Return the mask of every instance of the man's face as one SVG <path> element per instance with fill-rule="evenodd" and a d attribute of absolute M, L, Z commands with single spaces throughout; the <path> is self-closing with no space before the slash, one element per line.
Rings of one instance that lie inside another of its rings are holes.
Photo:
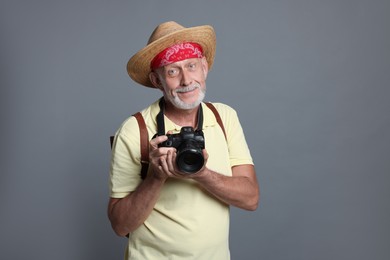
<path fill-rule="evenodd" d="M 191 109 L 197 107 L 202 101 L 205 95 L 206 89 L 206 80 L 208 69 L 206 58 L 193 58 L 176 62 L 157 69 L 155 76 L 159 78 L 159 83 L 158 87 L 163 91 L 165 98 L 169 101 L 176 107 L 182 109 Z"/>

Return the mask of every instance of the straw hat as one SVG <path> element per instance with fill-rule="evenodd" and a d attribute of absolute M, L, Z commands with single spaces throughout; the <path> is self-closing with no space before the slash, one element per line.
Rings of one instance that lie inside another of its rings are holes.
<path fill-rule="evenodd" d="M 144 86 L 154 88 L 153 84 L 149 81 L 149 75 L 151 71 L 150 64 L 156 55 L 165 49 L 173 45 L 184 42 L 194 42 L 200 44 L 203 49 L 203 53 L 208 62 L 209 70 L 211 69 L 214 59 L 216 46 L 216 36 L 213 27 L 206 25 L 186 28 L 176 22 L 170 21 L 158 25 L 151 35 L 146 46 L 131 57 L 127 64 L 127 70 L 130 77 L 135 81 Z"/>

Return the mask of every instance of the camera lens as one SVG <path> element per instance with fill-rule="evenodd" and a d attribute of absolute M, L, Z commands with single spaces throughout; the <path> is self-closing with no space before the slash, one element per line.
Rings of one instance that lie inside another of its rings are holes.
<path fill-rule="evenodd" d="M 176 161 L 178 168 L 183 172 L 191 174 L 197 172 L 203 167 L 204 163 L 204 159 L 203 155 L 201 151 L 196 149 L 188 149 L 178 153 Z"/>
<path fill-rule="evenodd" d="M 199 157 L 192 153 L 190 153 L 186 154 L 183 158 L 183 162 L 188 165 L 193 165 L 197 164 Z"/>

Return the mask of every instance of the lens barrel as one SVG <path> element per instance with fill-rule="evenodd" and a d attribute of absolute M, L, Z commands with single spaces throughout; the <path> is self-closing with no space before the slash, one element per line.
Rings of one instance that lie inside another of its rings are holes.
<path fill-rule="evenodd" d="M 197 172 L 203 167 L 204 163 L 204 159 L 202 151 L 199 149 L 192 148 L 188 148 L 186 149 L 178 150 L 176 161 L 176 163 L 179 169 L 183 172 L 188 174 L 192 174 Z"/>

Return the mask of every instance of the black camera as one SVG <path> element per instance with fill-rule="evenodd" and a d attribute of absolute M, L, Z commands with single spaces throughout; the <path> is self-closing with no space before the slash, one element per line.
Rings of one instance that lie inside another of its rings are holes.
<path fill-rule="evenodd" d="M 176 148 L 177 152 L 176 163 L 179 169 L 183 172 L 189 174 L 196 173 L 203 167 L 204 163 L 204 158 L 202 150 L 205 148 L 205 142 L 203 132 L 200 130 L 193 131 L 195 130 L 191 127 L 182 127 L 180 133 L 176 134 L 167 134 L 168 139 L 165 141 L 159 144 L 159 147 L 172 147 Z"/>

